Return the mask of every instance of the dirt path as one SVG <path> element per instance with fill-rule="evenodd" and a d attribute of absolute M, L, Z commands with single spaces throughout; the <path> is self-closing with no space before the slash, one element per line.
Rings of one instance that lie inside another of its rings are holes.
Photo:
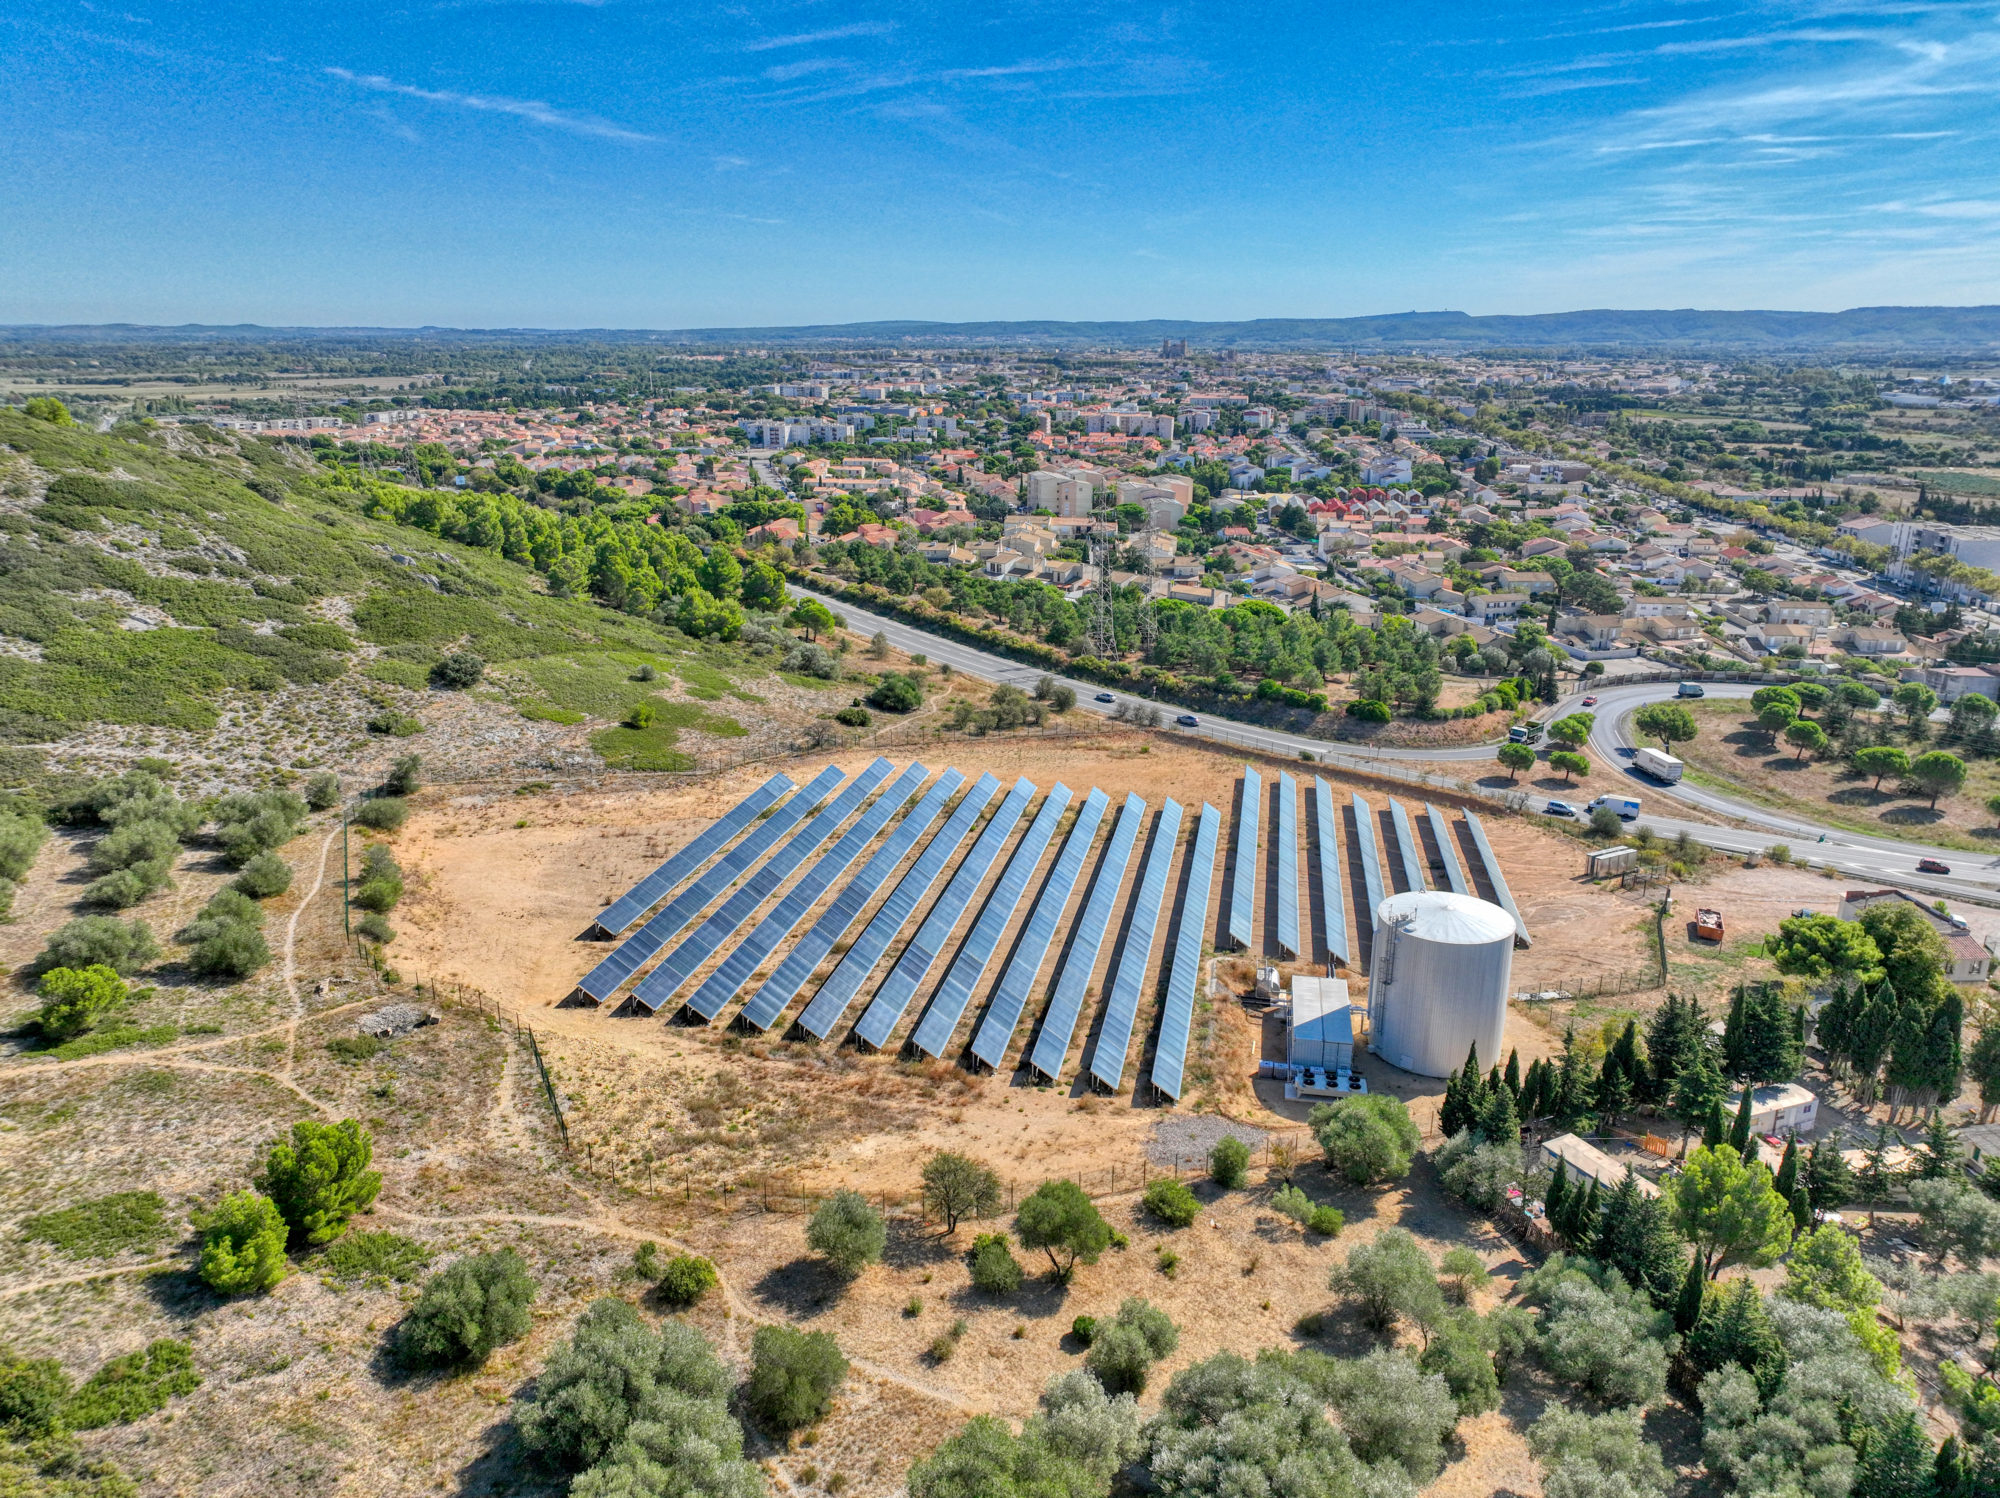
<path fill-rule="evenodd" d="M 286 1027 L 284 1075 L 289 1080 L 295 1073 L 297 1028 L 305 1016 L 304 1001 L 298 987 L 296 961 L 297 931 L 300 918 L 324 885 L 326 866 L 332 843 L 342 830 L 342 823 L 336 822 L 322 842 L 314 882 L 293 911 L 287 924 L 283 955 L 282 980 L 292 1005 L 291 1017 Z"/>
<path fill-rule="evenodd" d="M 43 1290 L 90 1282 L 132 1274 L 149 1272 L 157 1269 L 179 1267 L 183 1261 L 173 1258 L 167 1258 L 126 1266 L 40 1280 L 0 1290 L 0 1299 L 12 1298 Z"/>

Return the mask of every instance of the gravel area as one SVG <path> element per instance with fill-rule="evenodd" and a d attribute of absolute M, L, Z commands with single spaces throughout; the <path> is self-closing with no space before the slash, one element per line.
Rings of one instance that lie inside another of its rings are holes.
<path fill-rule="evenodd" d="M 1234 1135 L 1255 1153 L 1263 1146 L 1266 1136 L 1264 1131 L 1212 1115 L 1200 1114 L 1172 1114 L 1158 1120 L 1146 1145 L 1148 1160 L 1157 1165 L 1205 1166 L 1210 1151 L 1225 1135 Z"/>

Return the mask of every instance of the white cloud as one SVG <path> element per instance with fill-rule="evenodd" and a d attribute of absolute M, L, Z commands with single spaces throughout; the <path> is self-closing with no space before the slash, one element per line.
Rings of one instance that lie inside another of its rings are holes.
<path fill-rule="evenodd" d="M 567 114 L 542 101 L 426 89 L 397 82 L 384 76 L 356 74 L 344 68 L 328 67 L 322 70 L 328 75 L 370 91 L 483 112 L 510 115 L 544 126 L 590 137 L 643 143 L 658 142 L 658 137 L 630 130 L 595 118 Z"/>

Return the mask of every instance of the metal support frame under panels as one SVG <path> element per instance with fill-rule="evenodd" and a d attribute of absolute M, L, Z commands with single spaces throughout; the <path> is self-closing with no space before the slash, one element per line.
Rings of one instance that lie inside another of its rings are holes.
<path fill-rule="evenodd" d="M 1145 800 L 1128 792 L 1101 861 L 1086 905 L 1078 922 L 1070 951 L 1054 986 L 1054 993 L 1028 1064 L 1051 1082 L 1058 1079 L 1103 945 L 1146 812 Z"/>
<path fill-rule="evenodd" d="M 810 976 L 939 815 L 963 782 L 962 772 L 948 767 L 913 810 L 897 825 L 858 876 L 850 881 L 810 930 L 794 946 L 776 970 L 745 1005 L 739 1016 L 744 1022 L 768 1031 L 791 1003 Z"/>
<path fill-rule="evenodd" d="M 1190 1036 L 1218 844 L 1220 816 L 1211 805 L 1203 803 L 1189 868 L 1187 895 L 1183 903 L 1167 985 L 1159 1038 L 1150 1073 L 1153 1088 L 1178 1102 L 1184 1086 L 1186 1056 Z"/>
<path fill-rule="evenodd" d="M 1476 813 L 1467 810 L 1464 815 L 1497 901 L 1515 921 L 1517 944 L 1524 948 L 1531 946 L 1531 940 L 1524 920 L 1508 887 L 1479 818 Z"/>
<path fill-rule="evenodd" d="M 1156 826 L 1155 841 L 1145 864 L 1131 922 L 1115 975 L 1111 980 L 1104 1019 L 1088 1068 L 1094 1083 L 1115 1094 L 1122 1081 L 1145 974 L 1150 966 L 1182 818 L 1182 807 L 1170 797 L 1164 801 Z"/>
<path fill-rule="evenodd" d="M 1410 891 L 1423 891 L 1429 888 L 1421 846 L 1406 810 L 1393 796 L 1388 802 L 1406 886 Z"/>
<path fill-rule="evenodd" d="M 794 785 L 788 777 L 778 773 L 764 783 L 603 910 L 594 923 L 609 936 L 617 936 L 641 918 L 648 909 L 667 896 Z"/>
<path fill-rule="evenodd" d="M 1438 847 L 1447 882 L 1454 893 L 1471 894 L 1462 868 L 1452 844 L 1447 820 L 1434 804 L 1426 803 L 1425 811 Z"/>
<path fill-rule="evenodd" d="M 1352 966 L 1341 858 L 1341 846 L 1337 831 L 1338 821 L 1333 790 L 1323 778 L 1315 777 L 1314 788 L 1315 813 L 1321 883 L 1321 913 L 1326 946 L 1332 960 L 1343 966 Z"/>
<path fill-rule="evenodd" d="M 1083 805 L 1027 923 L 1015 953 L 996 988 L 969 1050 L 975 1059 L 996 1070 L 1006 1052 L 1026 1004 L 1033 981 L 1041 967 L 1108 806 L 1108 798 L 1101 789 L 1093 788 Z"/>
<path fill-rule="evenodd" d="M 1296 959 L 1303 955 L 1300 925 L 1298 867 L 1297 786 L 1291 774 L 1281 772 L 1278 778 L 1278 808 L 1276 828 L 1278 863 L 1277 914 L 1277 943 L 1281 950 Z"/>
<path fill-rule="evenodd" d="M 1243 771 L 1238 836 L 1233 868 L 1227 928 L 1231 940 L 1242 950 L 1250 947 L 1255 924 L 1255 896 L 1259 881 L 1257 877 L 1263 795 L 1261 778 L 1255 769 L 1246 764 Z"/>
<path fill-rule="evenodd" d="M 1385 894 L 1373 819 L 1373 813 L 1367 802 L 1358 794 L 1352 794 L 1352 808 L 1358 847 L 1363 866 L 1365 906 L 1364 918 L 1372 932 L 1375 914 Z"/>
<path fill-rule="evenodd" d="M 967 792 L 946 823 L 907 872 L 803 1012 L 799 1022 L 802 1030 L 823 1040 L 839 1022 L 890 943 L 919 907 L 1000 786 L 997 777 L 987 772 Z"/>

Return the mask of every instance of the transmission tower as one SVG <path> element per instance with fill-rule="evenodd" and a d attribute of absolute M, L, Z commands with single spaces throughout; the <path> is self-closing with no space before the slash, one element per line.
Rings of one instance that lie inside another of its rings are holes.
<path fill-rule="evenodd" d="M 1111 549 L 1108 538 L 1093 536 L 1089 553 L 1097 572 L 1092 598 L 1091 633 L 1093 651 L 1101 659 L 1109 660 L 1116 657 L 1117 652 L 1113 606 L 1113 588 L 1110 575 Z"/>

